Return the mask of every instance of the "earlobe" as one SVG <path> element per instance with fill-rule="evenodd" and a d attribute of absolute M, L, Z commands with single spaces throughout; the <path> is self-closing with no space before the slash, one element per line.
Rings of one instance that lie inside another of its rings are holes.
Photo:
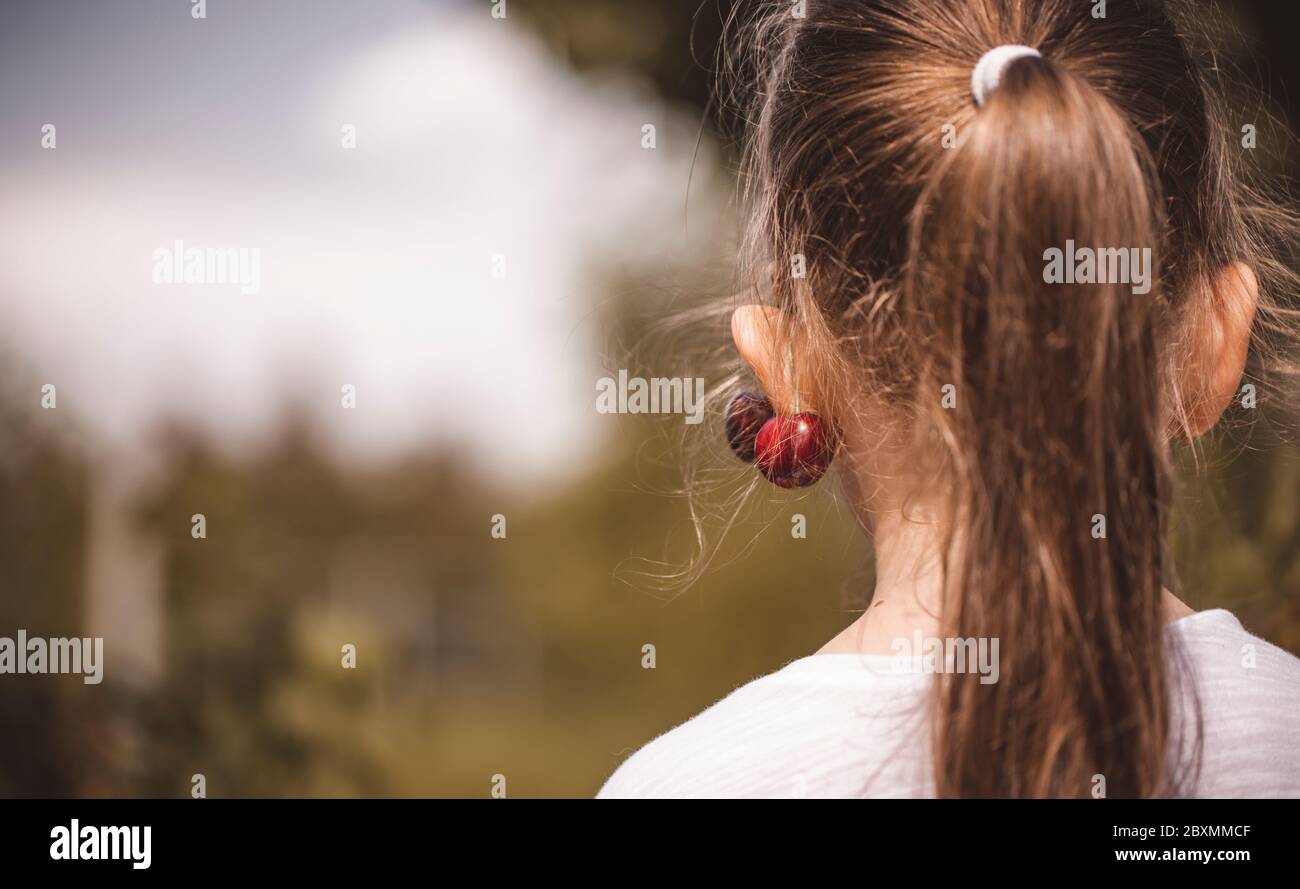
<path fill-rule="evenodd" d="M 775 353 L 775 342 L 780 310 L 760 305 L 742 305 L 733 312 L 731 323 L 732 337 L 739 355 L 749 366 L 771 398 L 774 373 L 776 368 Z"/>
<path fill-rule="evenodd" d="M 811 374 L 806 369 L 801 373 L 790 344 L 793 333 L 784 323 L 783 313 L 776 307 L 752 304 L 741 306 L 734 311 L 731 320 L 732 335 L 738 352 L 750 367 L 778 413 L 791 414 L 800 411 L 815 410 Z"/>
<path fill-rule="evenodd" d="M 1192 322 L 1198 327 L 1189 339 L 1192 349 L 1188 387 L 1191 393 L 1186 409 L 1188 430 L 1194 436 L 1199 436 L 1214 426 L 1235 397 L 1245 367 L 1258 300 L 1258 282 L 1253 270 L 1243 263 L 1235 262 L 1224 268 L 1211 284 L 1210 304 Z"/>

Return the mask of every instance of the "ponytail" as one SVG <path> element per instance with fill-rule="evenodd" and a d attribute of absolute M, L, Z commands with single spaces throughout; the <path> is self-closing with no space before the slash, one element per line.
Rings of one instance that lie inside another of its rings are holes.
<path fill-rule="evenodd" d="M 1163 227 L 1158 179 L 1141 137 L 1104 95 L 1051 60 L 1025 54 L 1008 63 L 997 90 L 971 119 L 922 192 L 913 218 L 902 306 L 921 326 L 913 359 L 919 368 L 917 397 L 945 444 L 955 517 L 945 550 L 944 636 L 1000 640 L 1000 679 L 985 685 L 976 674 L 948 674 L 937 686 L 934 746 L 936 790 L 940 796 L 1089 796 L 1103 779 L 1107 795 L 1143 797 L 1166 793 L 1167 693 L 1162 641 L 1161 502 L 1166 474 L 1154 332 L 1163 299 L 1156 278 Z M 941 408 L 939 394 L 950 383 L 957 393 L 955 409 Z"/>

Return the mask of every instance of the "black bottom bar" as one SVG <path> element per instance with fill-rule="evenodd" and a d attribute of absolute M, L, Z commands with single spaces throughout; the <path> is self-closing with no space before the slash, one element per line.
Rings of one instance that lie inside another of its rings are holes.
<path fill-rule="evenodd" d="M 760 813 L 751 807 L 705 818 L 700 807 L 669 812 L 660 808 L 601 805 L 599 812 L 570 802 L 561 816 L 550 805 L 531 803 L 419 801 L 106 800 L 102 801 L 10 801 L 0 804 L 0 842 L 6 868 L 88 876 L 225 876 L 382 874 L 422 866 L 433 882 L 453 876 L 450 865 L 494 869 L 516 863 L 538 874 L 592 870 L 614 877 L 608 863 L 622 860 L 627 875 L 694 860 L 741 870 L 771 867 L 773 856 L 810 877 L 830 866 L 897 865 L 929 869 L 981 869 L 985 873 L 1065 874 L 1081 869 L 1150 870 L 1199 866 L 1227 873 L 1261 863 L 1273 868 L 1293 862 L 1295 805 L 1292 801 L 1026 802 L 876 801 L 813 816 L 785 806 Z"/>

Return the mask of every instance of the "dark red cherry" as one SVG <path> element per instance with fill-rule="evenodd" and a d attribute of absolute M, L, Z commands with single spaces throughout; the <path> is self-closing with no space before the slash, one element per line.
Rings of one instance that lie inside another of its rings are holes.
<path fill-rule="evenodd" d="M 767 398 L 743 391 L 732 398 L 727 408 L 725 420 L 726 435 L 731 448 L 738 458 L 747 463 L 755 460 L 755 448 L 756 438 L 760 429 L 774 414 L 773 408 Z"/>
<path fill-rule="evenodd" d="M 790 416 L 776 416 L 765 422 L 758 434 L 755 448 L 758 468 L 769 481 L 783 488 L 805 487 L 814 484 L 825 472 L 835 452 L 836 436 L 832 427 L 816 413 L 800 413 Z"/>

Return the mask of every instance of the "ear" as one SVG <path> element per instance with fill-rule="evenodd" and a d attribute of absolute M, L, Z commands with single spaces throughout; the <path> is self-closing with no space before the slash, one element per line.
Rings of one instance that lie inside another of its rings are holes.
<path fill-rule="evenodd" d="M 1253 323 L 1258 305 L 1258 281 L 1253 271 L 1244 263 L 1236 262 L 1227 266 L 1211 281 L 1208 304 L 1195 310 L 1186 322 L 1193 327 L 1184 337 L 1188 350 L 1186 358 L 1186 376 L 1183 382 L 1188 431 L 1194 437 L 1202 435 L 1215 425 L 1235 396 L 1245 367 Z"/>
<path fill-rule="evenodd" d="M 733 313 L 731 323 L 732 335 L 738 352 L 752 370 L 778 413 L 791 414 L 800 411 L 816 411 L 812 385 L 814 375 L 806 368 L 800 373 L 799 349 L 792 344 L 794 335 L 779 308 L 752 304 L 739 307 Z"/>

